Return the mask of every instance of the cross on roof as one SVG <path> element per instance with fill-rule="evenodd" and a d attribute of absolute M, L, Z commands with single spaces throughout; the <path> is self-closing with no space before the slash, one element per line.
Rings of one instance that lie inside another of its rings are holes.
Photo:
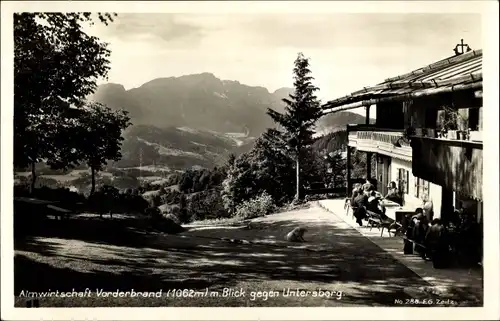
<path fill-rule="evenodd" d="M 456 45 L 457 46 L 453 49 L 456 55 L 460 55 L 464 53 L 465 52 L 464 50 L 465 46 L 467 49 L 466 51 L 468 52 L 472 50 L 468 44 L 464 44 L 463 39 L 461 39 L 461 43 Z M 459 52 L 459 48 L 461 49 Z"/>

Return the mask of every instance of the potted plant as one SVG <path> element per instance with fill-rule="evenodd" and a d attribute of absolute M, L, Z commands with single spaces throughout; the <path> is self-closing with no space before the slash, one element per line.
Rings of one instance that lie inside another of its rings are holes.
<path fill-rule="evenodd" d="M 457 119 L 458 127 L 460 134 L 459 138 L 458 139 L 464 140 L 468 140 L 469 133 L 468 124 L 468 118 L 462 114 L 460 114 L 457 110 Z"/>
<path fill-rule="evenodd" d="M 439 115 L 438 119 L 441 123 L 441 128 L 442 136 L 451 139 L 458 139 L 459 133 L 458 135 L 459 123 L 463 125 L 463 119 L 462 121 L 461 116 L 457 110 L 453 108 L 448 106 L 444 106 L 442 111 Z"/>
<path fill-rule="evenodd" d="M 411 137 L 416 135 L 416 129 L 412 126 L 410 126 L 406 128 L 403 134 L 403 140 L 408 143 L 412 142 L 411 141 Z"/>
<path fill-rule="evenodd" d="M 427 136 L 432 138 L 436 138 L 436 133 L 434 129 L 430 128 L 428 128 L 427 131 Z"/>
<path fill-rule="evenodd" d="M 447 136 L 446 136 L 448 139 L 455 140 L 457 139 L 457 130 L 451 130 L 451 129 L 447 131 Z"/>

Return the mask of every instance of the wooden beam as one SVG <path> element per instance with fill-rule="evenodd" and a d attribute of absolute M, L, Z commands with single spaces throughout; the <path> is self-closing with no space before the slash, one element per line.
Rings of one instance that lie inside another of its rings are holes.
<path fill-rule="evenodd" d="M 347 146 L 347 150 L 346 173 L 347 178 L 346 176 L 347 183 L 346 181 L 347 191 L 347 196 L 350 196 L 351 190 L 352 190 L 351 185 L 351 147 Z"/>
<path fill-rule="evenodd" d="M 370 179 L 372 178 L 371 163 L 373 153 L 371 152 L 367 152 L 366 164 L 367 168 L 367 178 Z"/>

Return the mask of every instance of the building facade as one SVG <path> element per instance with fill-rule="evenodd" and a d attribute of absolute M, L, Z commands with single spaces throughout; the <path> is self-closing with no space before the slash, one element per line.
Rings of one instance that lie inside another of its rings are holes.
<path fill-rule="evenodd" d="M 376 182 L 378 190 L 385 195 L 390 181 L 396 182 L 406 207 L 415 208 L 422 206 L 422 199 L 426 194 L 433 203 L 434 217 L 449 219 L 454 215 L 455 209 L 464 208 L 480 222 L 482 221 L 482 172 L 482 50 L 471 50 L 439 61 L 406 74 L 390 78 L 378 85 L 360 90 L 344 97 L 329 102 L 323 106 L 326 113 L 362 107 L 366 108 L 367 125 L 347 125 L 349 150 L 354 149 L 367 154 L 367 176 Z M 348 165 L 347 183 L 348 193 L 352 190 L 352 182 Z M 368 125 L 371 109 L 375 112 L 376 124 Z M 375 162 L 375 173 L 372 172 L 371 162 Z M 350 150 L 347 154 L 350 165 Z"/>

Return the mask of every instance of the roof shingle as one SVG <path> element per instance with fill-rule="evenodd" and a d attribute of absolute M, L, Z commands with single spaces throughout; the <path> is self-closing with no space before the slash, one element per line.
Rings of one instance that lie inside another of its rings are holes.
<path fill-rule="evenodd" d="M 423 91 L 422 94 L 425 95 L 426 89 L 445 87 L 475 83 L 482 83 L 482 50 L 478 50 L 468 52 L 458 56 L 447 58 L 427 66 L 399 76 L 389 78 L 377 85 L 370 87 L 366 87 L 351 94 L 328 102 L 322 107 L 328 109 L 365 100 L 370 99 L 414 93 L 417 91 Z"/>

